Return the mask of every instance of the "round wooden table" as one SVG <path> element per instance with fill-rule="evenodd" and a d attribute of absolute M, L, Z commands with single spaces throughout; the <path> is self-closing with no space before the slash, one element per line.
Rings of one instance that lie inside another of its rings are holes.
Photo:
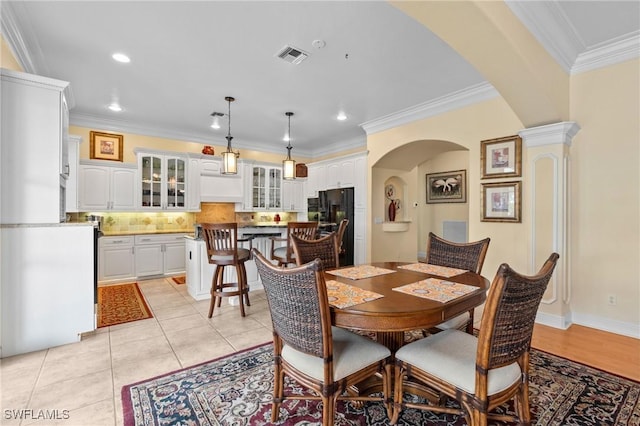
<path fill-rule="evenodd" d="M 381 298 L 345 308 L 331 307 L 333 325 L 363 331 L 376 332 L 378 341 L 386 345 L 393 353 L 403 345 L 405 331 L 428 329 L 470 310 L 485 302 L 489 281 L 481 275 L 471 272 L 466 272 L 449 278 L 398 268 L 399 266 L 410 264 L 406 262 L 382 262 L 369 264 L 375 267 L 392 270 L 396 272 L 360 279 L 351 279 L 325 272 L 325 280 L 333 280 L 384 295 Z M 400 292 L 392 289 L 429 278 L 436 278 L 477 287 L 474 291 L 444 303 Z"/>

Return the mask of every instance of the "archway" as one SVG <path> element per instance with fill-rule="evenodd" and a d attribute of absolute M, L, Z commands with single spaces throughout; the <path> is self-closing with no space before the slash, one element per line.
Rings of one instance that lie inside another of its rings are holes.
<path fill-rule="evenodd" d="M 442 223 L 448 219 L 467 223 L 468 219 L 468 204 L 460 203 L 454 206 L 447 204 L 426 204 L 426 174 L 451 170 L 467 170 L 469 165 L 469 152 L 467 148 L 457 143 L 449 141 L 424 139 L 407 142 L 389 151 L 371 166 L 371 204 L 373 223 L 370 233 L 372 246 L 371 261 L 388 260 L 413 261 L 424 255 L 426 236 L 430 230 L 442 236 Z M 390 185 L 394 185 L 392 199 L 396 200 L 400 209 L 395 212 L 396 216 L 394 225 L 389 223 L 389 195 L 385 192 Z"/>

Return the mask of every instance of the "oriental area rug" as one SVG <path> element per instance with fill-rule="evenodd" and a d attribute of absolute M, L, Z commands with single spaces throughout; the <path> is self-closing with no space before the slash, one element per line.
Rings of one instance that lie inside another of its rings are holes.
<path fill-rule="evenodd" d="M 102 286 L 98 286 L 98 328 L 111 326 L 123 323 L 145 319 L 154 317 L 146 303 L 137 283 L 122 284 Z"/>
<path fill-rule="evenodd" d="M 225 357 L 134 384 L 122 387 L 122 401 L 125 425 L 254 425 L 271 424 L 270 420 L 273 373 L 272 345 L 269 343 Z M 532 425 L 640 425 L 640 383 L 629 380 L 546 353 L 533 350 L 531 356 L 530 401 L 532 412 Z M 338 402 L 334 425 L 389 425 L 383 405 L 378 403 L 366 403 L 360 408 L 348 402 Z M 279 425 L 321 425 L 321 408 L 316 401 L 291 401 L 281 404 Z M 399 420 L 398 425 L 465 425 L 465 419 L 459 416 L 404 409 Z M 287 379 L 285 392 L 303 393 L 307 391 Z M 513 414 L 513 406 L 504 404 L 499 410 Z M 455 406 L 456 402 L 450 400 L 448 404 Z"/>

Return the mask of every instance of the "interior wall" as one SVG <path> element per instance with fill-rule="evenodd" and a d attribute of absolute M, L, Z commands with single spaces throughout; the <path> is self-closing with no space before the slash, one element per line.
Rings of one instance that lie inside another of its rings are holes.
<path fill-rule="evenodd" d="M 70 126 L 69 133 L 81 137 L 83 142 L 80 146 L 79 152 L 81 161 L 90 159 L 90 130 L 108 133 L 115 133 L 123 135 L 123 162 L 136 164 L 137 160 L 133 149 L 139 148 L 186 153 L 200 153 L 205 144 L 136 134 L 106 131 L 102 129 L 95 129 L 76 126 Z M 241 149 L 240 152 L 240 159 L 274 163 L 281 163 L 286 156 L 286 150 L 281 154 L 263 152 Z M 226 150 L 226 146 L 221 146 L 211 145 L 214 149 L 215 155 L 219 156 Z M 310 158 L 293 156 L 297 162 L 309 162 Z"/>
<path fill-rule="evenodd" d="M 572 289 L 571 308 L 575 322 L 606 329 L 627 329 L 631 335 L 640 336 L 640 168 L 640 61 L 636 59 L 605 68 L 583 73 L 572 77 L 571 116 L 581 127 L 571 147 L 571 261 Z M 615 306 L 608 303 L 609 294 L 617 298 Z"/>
<path fill-rule="evenodd" d="M 370 188 L 374 188 L 370 196 L 371 210 L 375 223 L 371 228 L 369 233 L 371 254 L 371 262 L 394 261 L 413 262 L 417 261 L 417 251 L 418 243 L 416 238 L 418 231 L 417 209 L 412 206 L 417 200 L 417 166 L 409 171 L 396 169 L 376 168 L 373 174 Z M 385 184 L 392 178 L 396 181 L 400 180 L 406 184 L 403 190 L 403 199 L 401 207 L 397 214 L 396 221 L 408 221 L 408 230 L 400 232 L 384 232 L 383 225 L 387 216 L 386 210 L 388 205 L 385 195 Z"/>
<path fill-rule="evenodd" d="M 469 151 L 451 151 L 437 156 L 419 165 L 418 170 L 418 177 L 419 191 L 421 199 L 419 206 L 419 215 L 418 240 L 423 243 L 420 247 L 420 251 L 424 252 L 426 249 L 426 244 L 428 233 L 433 232 L 437 235 L 442 236 L 443 228 L 443 222 L 448 220 L 469 222 L 469 218 L 468 185 L 467 188 L 467 202 L 463 203 L 446 203 L 426 204 L 426 197 L 427 188 L 426 179 L 426 175 L 430 173 L 435 173 L 459 170 L 466 170 L 468 174 L 469 164 Z M 467 186 L 469 179 L 467 176 Z"/>
<path fill-rule="evenodd" d="M 23 71 L 23 69 L 15 58 L 8 44 L 0 34 L 0 63 L 3 68 L 15 71 Z"/>
<path fill-rule="evenodd" d="M 391 247 L 395 236 L 380 231 L 381 225 L 374 223 L 374 218 L 381 214 L 376 212 L 378 201 L 376 197 L 378 186 L 385 183 L 375 165 L 385 155 L 402 146 L 417 140 L 436 140 L 453 142 L 467 149 L 466 153 L 468 157 L 467 180 L 468 237 L 470 241 L 477 240 L 490 236 L 492 240 L 485 261 L 483 272 L 491 280 L 501 262 L 507 262 L 518 270 L 526 271 L 528 266 L 528 252 L 529 242 L 527 238 L 529 228 L 528 217 L 523 217 L 523 223 L 493 223 L 480 221 L 480 141 L 515 134 L 522 129 L 522 124 L 502 98 L 494 99 L 432 117 L 427 118 L 373 134 L 368 135 L 367 145 L 369 152 L 370 177 L 370 216 L 368 221 L 369 233 L 372 237 L 369 258 L 375 261 L 384 258 L 386 248 Z M 406 159 L 407 164 L 414 165 L 414 180 L 416 201 L 424 204 L 424 174 L 422 170 L 418 171 L 418 166 L 429 159 L 414 156 Z M 425 247 L 427 229 L 419 231 L 414 220 L 410 228 L 412 250 L 416 253 Z M 448 161 L 454 161 L 443 157 L 442 161 L 443 167 L 448 167 Z M 416 216 L 420 222 L 423 216 Z"/>

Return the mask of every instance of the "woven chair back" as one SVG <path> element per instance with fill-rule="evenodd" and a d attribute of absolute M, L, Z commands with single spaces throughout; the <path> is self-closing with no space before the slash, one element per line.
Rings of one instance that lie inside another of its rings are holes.
<path fill-rule="evenodd" d="M 430 264 L 468 270 L 480 274 L 482 269 L 487 250 L 490 242 L 490 237 L 479 241 L 467 243 L 456 243 L 441 238 L 430 232 L 427 243 L 427 253 L 426 262 Z"/>
<path fill-rule="evenodd" d="M 320 261 L 316 260 L 299 267 L 285 268 L 275 267 L 254 248 L 253 255 L 268 301 L 274 332 L 278 334 L 284 343 L 300 351 L 319 357 L 325 357 L 325 338 L 331 339 L 329 309 L 325 283 L 320 272 Z"/>
<path fill-rule="evenodd" d="M 508 264 L 502 264 L 499 268 L 490 289 L 487 299 L 478 338 L 479 346 L 477 364 L 487 370 L 509 364 L 519 359 L 524 353 L 529 351 L 537 311 L 541 300 L 560 256 L 553 252 L 538 273 L 533 276 L 525 276 L 515 272 Z"/>
<path fill-rule="evenodd" d="M 229 223 L 206 223 L 202 224 L 202 234 L 206 244 L 209 263 L 213 263 L 212 259 L 214 256 L 218 258 L 223 257 L 231 257 L 226 264 L 235 264 L 238 262 L 237 249 L 237 222 Z M 221 264 L 218 259 L 215 264 Z"/>
<path fill-rule="evenodd" d="M 306 240 L 294 235 L 290 236 L 297 265 L 299 266 L 317 259 L 321 261 L 321 270 L 327 270 L 339 267 L 339 258 L 337 234 L 334 232 L 318 239 Z"/>
<path fill-rule="evenodd" d="M 318 222 L 312 222 L 288 222 L 287 227 L 287 259 L 292 259 L 293 249 L 291 243 L 291 236 L 294 235 L 298 236 L 299 238 L 308 240 L 316 238 L 318 230 Z"/>

